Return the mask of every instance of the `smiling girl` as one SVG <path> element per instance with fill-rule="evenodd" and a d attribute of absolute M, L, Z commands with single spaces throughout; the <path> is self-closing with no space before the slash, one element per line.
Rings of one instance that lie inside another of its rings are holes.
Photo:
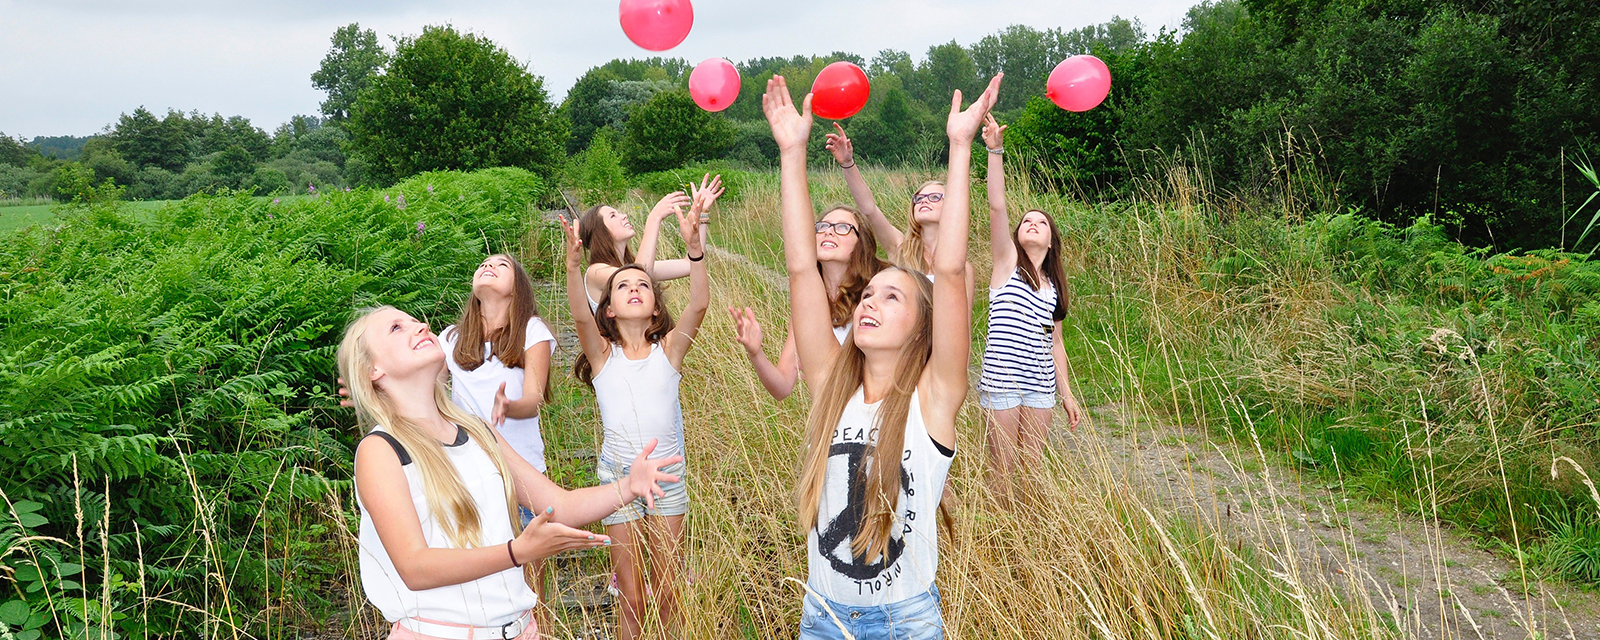
<path fill-rule="evenodd" d="M 842 347 L 833 335 L 825 284 L 817 269 L 810 196 L 806 173 L 806 143 L 812 126 L 810 94 L 797 111 L 782 76 L 772 78 L 762 105 L 780 150 L 783 235 L 791 298 L 791 320 L 802 372 L 815 389 L 797 491 L 800 523 L 807 535 L 809 577 L 801 622 L 800 638 L 911 639 L 943 638 L 943 623 L 935 577 L 939 561 L 936 516 L 956 444 L 955 422 L 967 393 L 971 312 L 964 287 L 971 142 L 999 90 L 998 75 L 968 110 L 960 110 L 961 92 L 954 93 L 948 121 L 950 198 L 946 198 L 937 240 L 944 249 L 932 256 L 933 281 L 906 267 L 888 268 L 871 277 L 851 315 L 850 333 Z"/>
<path fill-rule="evenodd" d="M 591 312 L 587 313 L 581 251 L 584 244 L 577 227 L 563 224 L 568 236 L 566 264 L 569 303 L 583 350 L 575 366 L 575 375 L 594 390 L 603 426 L 603 441 L 596 471 L 602 481 L 630 475 L 629 464 L 649 441 L 662 443 L 654 455 L 682 460 L 683 430 L 679 389 L 682 365 L 707 310 L 710 296 L 699 217 L 716 197 L 718 189 L 696 190 L 690 211 L 675 210 L 686 249 L 690 283 L 690 300 L 680 319 L 675 323 L 647 267 L 632 263 L 611 270 Z M 665 497 L 650 504 L 633 501 L 602 520 L 615 543 L 611 551 L 617 586 L 621 594 L 620 638 L 631 640 L 640 636 L 645 613 L 645 554 L 649 555 L 649 580 L 661 629 L 670 636 L 682 627 L 677 595 L 682 564 L 683 522 L 690 501 L 685 481 L 665 486 Z M 685 472 L 681 460 L 663 468 L 681 478 Z"/>
<path fill-rule="evenodd" d="M 648 216 L 637 256 L 629 245 L 636 233 L 628 217 L 613 207 L 604 205 L 593 207 L 580 217 L 577 224 L 583 244 L 589 253 L 589 264 L 584 273 L 585 291 L 590 312 L 595 309 L 608 281 L 616 270 L 631 264 L 641 265 L 656 282 L 680 279 L 691 273 L 691 262 L 685 258 L 659 261 L 655 259 L 660 226 L 663 220 L 688 204 L 697 216 L 702 238 L 706 237 L 709 208 L 724 191 L 720 175 L 713 177 L 707 174 L 698 187 L 690 186 L 699 197 L 692 199 L 681 191 L 668 194 L 659 201 Z"/>
<path fill-rule="evenodd" d="M 1035 470 L 1040 466 L 1057 399 L 1066 410 L 1069 427 L 1076 429 L 1082 414 L 1068 381 L 1062 331 L 1069 300 L 1062 262 L 1061 241 L 1053 218 L 1039 210 L 1026 211 L 1015 230 L 1010 229 L 1006 202 L 1003 157 L 1003 128 L 990 115 L 983 130 L 983 140 L 989 152 L 987 190 L 990 209 L 990 229 L 993 264 L 989 292 L 989 325 L 979 385 L 979 403 L 988 416 L 987 440 L 991 479 L 1003 495 L 1008 493 L 1019 467 Z"/>
<path fill-rule="evenodd" d="M 360 514 L 359 545 L 361 580 L 366 597 L 393 626 L 390 639 L 539 638 L 531 611 L 538 601 L 524 566 L 563 551 L 608 545 L 611 539 L 574 528 L 592 523 L 624 504 L 665 494 L 657 484 L 680 480 L 660 470 L 681 461 L 680 457 L 650 458 L 656 443 L 648 441 L 633 460 L 630 474 L 612 485 L 569 491 L 559 488 L 519 455 L 492 426 L 452 402 L 443 379 L 445 356 L 429 326 L 387 305 L 361 313 L 348 327 L 336 354 L 340 376 L 347 381 L 359 424 L 366 433 L 355 452 L 355 487 Z M 515 512 L 519 505 L 540 514 L 524 527 Z"/>
<path fill-rule="evenodd" d="M 871 227 L 861 225 L 861 217 L 855 210 L 840 206 L 831 210 L 815 224 L 817 268 L 828 294 L 828 307 L 834 334 L 841 345 L 845 342 L 853 310 L 869 280 L 888 265 L 878 257 L 876 239 Z M 777 400 L 786 399 L 792 392 L 799 376 L 799 361 L 793 332 L 788 333 L 777 363 L 770 362 L 762 348 L 762 330 L 751 308 L 728 308 L 736 326 L 736 341 L 743 346 L 764 388 Z"/>

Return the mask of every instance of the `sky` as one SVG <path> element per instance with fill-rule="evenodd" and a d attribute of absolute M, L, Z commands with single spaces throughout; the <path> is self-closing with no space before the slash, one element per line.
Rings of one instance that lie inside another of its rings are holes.
<path fill-rule="evenodd" d="M 489 37 L 546 80 L 546 87 L 557 101 L 585 70 L 615 58 L 673 56 L 695 62 L 712 57 L 739 59 L 848 51 L 869 59 L 882 49 L 903 49 L 919 60 L 930 46 L 953 40 L 966 46 L 1011 24 L 1071 28 L 1104 22 L 1114 15 L 1141 20 L 1148 32 L 1178 27 L 1192 0 L 1127 0 L 1116 4 L 1093 0 L 813 0 L 809 2 L 771 2 L 767 0 L 696 0 L 694 29 L 679 47 L 658 55 L 628 42 L 618 23 L 618 4 L 611 0 L 460 0 L 450 3 L 403 0 L 207 2 L 200 0 L 0 0 L 0 133 L 24 137 L 92 134 L 141 105 L 161 115 L 169 108 L 245 116 L 267 131 L 297 114 L 315 114 L 324 95 L 310 84 L 336 28 L 354 21 L 377 32 L 387 47 L 389 35 L 416 35 L 425 25 L 448 24 Z"/>

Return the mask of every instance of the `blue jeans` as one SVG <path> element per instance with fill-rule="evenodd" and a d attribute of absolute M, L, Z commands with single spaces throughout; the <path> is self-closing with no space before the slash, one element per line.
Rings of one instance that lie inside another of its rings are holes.
<path fill-rule="evenodd" d="M 801 640 L 844 640 L 849 637 L 858 640 L 944 640 L 944 631 L 939 594 L 935 586 L 928 591 L 902 601 L 885 605 L 858 607 L 819 600 L 818 596 L 808 594 L 803 602 L 800 635 Z"/>

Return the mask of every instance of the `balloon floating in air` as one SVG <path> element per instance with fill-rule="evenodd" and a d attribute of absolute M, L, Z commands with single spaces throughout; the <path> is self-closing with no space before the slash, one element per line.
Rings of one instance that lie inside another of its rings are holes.
<path fill-rule="evenodd" d="M 731 105 L 738 97 L 741 86 L 741 79 L 738 71 L 730 61 L 722 58 L 712 58 L 700 62 L 691 72 L 688 83 L 691 96 L 701 108 L 711 112 L 719 112 Z"/>
<path fill-rule="evenodd" d="M 1061 108 L 1075 113 L 1087 111 L 1101 104 L 1108 95 L 1111 84 L 1111 74 L 1106 64 L 1093 55 L 1078 55 L 1067 59 L 1057 65 L 1048 77 L 1045 96 Z"/>
<path fill-rule="evenodd" d="M 623 30 L 629 39 L 642 48 L 653 51 L 665 51 L 678 45 L 686 38 L 693 24 L 693 10 L 690 0 L 620 0 L 620 22 Z"/>
<path fill-rule="evenodd" d="M 817 75 L 812 88 L 813 100 L 812 105 L 813 113 L 825 119 L 838 120 L 849 118 L 859 112 L 866 104 L 870 95 L 870 86 L 867 75 L 858 65 L 845 61 L 840 61 L 828 65 Z"/>

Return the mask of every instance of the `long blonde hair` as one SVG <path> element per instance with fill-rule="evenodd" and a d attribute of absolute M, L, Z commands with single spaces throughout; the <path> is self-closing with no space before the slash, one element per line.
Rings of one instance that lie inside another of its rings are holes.
<path fill-rule="evenodd" d="M 928 187 L 934 185 L 945 186 L 942 181 L 930 180 L 923 183 L 913 192 L 908 219 L 908 228 L 899 247 L 899 263 L 903 266 L 926 274 L 931 268 L 926 258 L 926 242 L 922 225 L 915 220 L 915 208 L 914 197 Z"/>
<path fill-rule="evenodd" d="M 919 315 L 910 338 L 900 351 L 892 385 L 876 413 L 877 438 L 858 467 L 865 489 L 861 521 L 851 543 L 852 554 L 870 564 L 886 553 L 894 525 L 894 515 L 902 485 L 905 430 L 913 394 L 932 353 L 932 286 L 923 274 L 901 267 L 888 267 L 908 274 L 916 286 Z M 835 360 L 831 373 L 815 396 L 808 420 L 806 435 L 808 446 L 802 458 L 801 475 L 797 489 L 800 525 L 807 531 L 816 526 L 820 499 L 824 489 L 833 435 L 845 408 L 863 384 L 865 356 L 855 343 L 853 330 Z M 891 452 L 886 456 L 879 456 L 879 452 Z"/>
<path fill-rule="evenodd" d="M 373 314 L 395 309 L 391 305 L 360 310 L 348 326 L 337 352 L 338 371 L 347 384 L 360 428 L 365 434 L 380 425 L 403 446 L 421 472 L 427 505 L 456 549 L 481 547 L 481 521 L 478 507 L 442 445 L 420 425 L 399 415 L 390 397 L 372 383 L 370 374 L 374 366 L 366 336 L 366 326 Z M 434 383 L 434 399 L 443 417 L 464 429 L 489 457 L 504 481 L 507 514 L 515 534 L 520 535 L 521 529 L 512 474 L 500 452 L 495 436 L 481 419 L 452 402 L 448 388 L 442 379 Z"/>

